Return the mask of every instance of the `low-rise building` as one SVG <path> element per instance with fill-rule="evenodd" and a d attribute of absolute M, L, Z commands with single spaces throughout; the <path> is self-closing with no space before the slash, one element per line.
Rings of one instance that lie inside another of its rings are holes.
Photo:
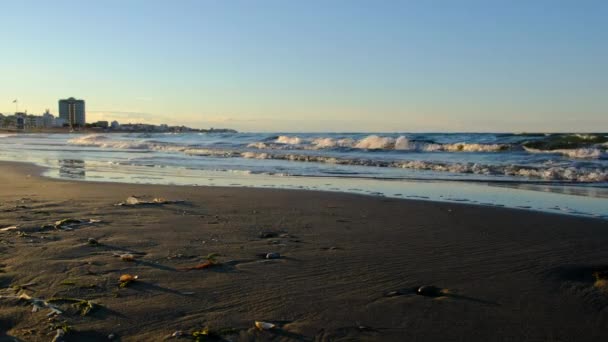
<path fill-rule="evenodd" d="M 43 128 L 43 120 L 42 116 L 28 115 L 24 117 L 24 128 L 31 129 L 36 129 Z"/>
<path fill-rule="evenodd" d="M 15 128 L 19 130 L 23 130 L 25 128 L 27 121 L 27 113 L 22 112 L 18 112 L 16 113 L 15 114 Z"/>
<path fill-rule="evenodd" d="M 54 121 L 54 127 L 64 127 L 70 124 L 64 119 L 60 117 L 56 117 Z"/>
<path fill-rule="evenodd" d="M 55 126 L 55 119 L 54 115 L 50 114 L 50 110 L 49 112 L 48 108 L 42 116 L 43 126 L 45 128 L 50 128 Z"/>
<path fill-rule="evenodd" d="M 109 125 L 108 121 L 98 121 L 94 123 L 93 122 L 92 127 L 96 127 L 106 129 L 110 126 Z"/>

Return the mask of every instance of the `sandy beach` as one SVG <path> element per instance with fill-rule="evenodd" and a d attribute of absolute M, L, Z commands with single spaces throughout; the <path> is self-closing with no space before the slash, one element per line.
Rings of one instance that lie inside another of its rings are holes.
<path fill-rule="evenodd" d="M 65 341 L 153 341 L 187 339 L 241 341 L 264 340 L 289 341 L 602 341 L 608 334 L 608 289 L 594 279 L 594 272 L 608 269 L 608 224 L 605 220 L 451 203 L 440 203 L 325 192 L 265 189 L 114 184 L 54 180 L 41 177 L 39 168 L 24 164 L 2 163 L 0 177 L 0 341 L 48 341 L 65 329 Z M 142 200 L 162 199 L 161 203 L 121 205 L 130 195 Z M 119 278 L 127 273 L 139 278 L 120 287 Z M 274 324 L 271 330 L 256 329 L 255 320 Z M 417 295 L 417 289 L 422 285 L 435 286 L 424 295 Z"/>

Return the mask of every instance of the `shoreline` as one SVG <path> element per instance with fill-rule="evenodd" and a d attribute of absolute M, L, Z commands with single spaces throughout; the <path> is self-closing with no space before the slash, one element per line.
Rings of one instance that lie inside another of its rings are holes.
<path fill-rule="evenodd" d="M 18 167 L 24 167 L 29 166 L 28 170 L 34 170 L 35 175 L 50 181 L 63 181 L 83 183 L 102 184 L 125 184 L 143 186 L 185 187 L 231 189 L 237 188 L 247 189 L 297 191 L 308 191 L 331 194 L 336 193 L 357 196 L 362 196 L 376 198 L 388 198 L 397 200 L 426 202 L 470 206 L 482 208 L 494 208 L 530 212 L 536 212 L 554 215 L 561 215 L 596 219 L 605 221 L 608 220 L 608 215 L 600 216 L 595 216 L 587 214 L 563 211 L 550 211 L 537 208 L 527 207 L 511 207 L 489 203 L 481 203 L 473 201 L 464 201 L 460 199 L 449 199 L 439 200 L 428 197 L 412 196 L 398 197 L 382 195 L 371 193 L 359 193 L 343 191 L 303 188 L 291 188 L 273 187 L 273 188 L 250 186 L 204 185 L 174 184 L 138 183 L 132 183 L 109 180 L 90 180 L 68 179 L 49 176 L 44 174 L 49 172 L 51 168 L 38 165 L 32 162 L 6 161 L 0 161 L 0 168 L 4 164 L 8 165 L 13 164 Z M 498 183 L 480 181 L 478 182 L 469 182 L 472 184 L 491 187 L 499 187 L 503 186 L 508 189 L 528 191 L 544 192 L 540 190 L 522 189 Z M 448 183 L 467 184 L 466 180 L 461 182 L 446 180 L 431 180 L 417 179 L 409 180 L 409 179 L 404 182 L 413 183 L 435 183 L 444 184 Z M 398 180 L 372 179 L 390 182 L 402 182 L 405 180 Z M 579 196 L 585 198 L 589 196 L 573 194 L 566 194 L 570 196 Z M 529 184 L 533 186 L 551 185 L 553 184 Z M 301 178 L 308 178 L 305 176 L 292 176 L 296 179 Z M 312 177 L 322 179 L 329 179 L 332 177 Z M 605 199 L 605 197 L 600 196 L 599 199 Z"/>
<path fill-rule="evenodd" d="M 438 341 L 466 339 L 470 341 L 557 340 L 597 341 L 608 334 L 608 291 L 593 285 L 592 272 L 607 267 L 608 226 L 604 220 L 523 210 L 454 203 L 408 200 L 321 191 L 77 182 L 38 176 L 39 167 L 29 164 L 2 162 L 0 177 L 0 228 L 18 226 L 0 233 L 0 340 L 13 341 L 13 337 L 23 341 L 50 340 L 58 327 L 69 327 L 66 340 L 108 341 L 108 334 L 118 341 L 161 341 L 178 331 L 186 337 L 207 327 L 222 340 L 308 340 Z M 32 299 L 15 299 L 22 294 L 53 303 L 62 314 L 50 314 L 48 306 L 32 312 Z M 115 206 L 133 194 L 144 199 L 163 198 L 167 203 Z M 438 295 L 416 296 L 416 289 L 424 284 L 438 287 Z M 216 267 L 197 269 L 210 253 L 218 253 Z M 139 275 L 137 281 L 120 288 L 118 278 L 123 274 Z M 83 225 L 53 227 L 57 221 L 68 218 L 82 220 Z M 254 320 L 275 323 L 276 328 L 266 331 L 254 328 Z M 70 299 L 92 304 L 92 310 L 86 313 Z M 136 261 L 124 261 L 114 255 L 131 254 Z M 277 259 L 260 258 L 268 253 L 280 253 Z"/>
<path fill-rule="evenodd" d="M 381 150 L 353 150 L 337 151 L 321 149 L 317 152 L 280 153 L 285 157 L 275 159 L 264 152 L 249 152 L 249 146 L 255 142 L 268 142 L 268 150 L 289 150 L 292 143 L 299 142 L 295 150 L 306 149 L 320 139 L 308 134 L 301 137 L 253 135 L 219 137 L 145 135 L 98 136 L 85 134 L 83 138 L 73 139 L 69 136 L 34 135 L 25 139 L 7 137 L 3 141 L 2 161 L 28 161 L 47 168 L 46 177 L 97 182 L 117 182 L 129 184 L 161 184 L 203 186 L 224 186 L 321 190 L 435 201 L 456 202 L 536 210 L 608 219 L 608 188 L 605 182 L 590 183 L 605 176 L 603 160 L 591 161 L 578 169 L 574 160 L 558 156 L 531 156 L 532 160 L 545 159 L 561 161 L 558 167 L 553 164 L 522 166 L 518 163 L 523 157 L 514 152 L 504 155 L 509 161 L 501 162 L 502 154 L 484 153 L 484 149 L 508 145 L 514 147 L 521 145 L 521 139 L 490 137 L 430 136 L 428 142 L 438 141 L 440 146 L 453 146 L 462 140 L 476 152 L 443 152 L 433 153 L 392 151 L 392 142 L 409 140 L 404 135 L 380 137 L 367 134 L 349 137 L 351 142 L 369 142 L 386 147 Z M 321 141 L 330 145 L 340 141 L 335 133 Z M 371 161 L 395 158 L 395 162 L 375 164 Z M 333 159 L 333 155 L 344 155 L 346 164 Z M 486 139 L 499 139 L 500 144 L 486 144 Z M 415 142 L 425 136 L 409 137 Z M 311 153 L 316 157 L 310 160 L 304 156 Z"/>

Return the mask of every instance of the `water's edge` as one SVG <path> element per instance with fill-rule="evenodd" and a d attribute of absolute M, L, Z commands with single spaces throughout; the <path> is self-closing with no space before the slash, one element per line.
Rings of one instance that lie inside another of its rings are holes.
<path fill-rule="evenodd" d="M 359 195 L 421 201 L 448 203 L 486 207 L 503 208 L 600 219 L 608 220 L 608 198 L 581 196 L 510 187 L 495 184 L 424 180 L 415 181 L 407 180 L 360 180 L 355 188 L 347 179 L 325 177 L 321 178 L 297 177 L 256 176 L 248 175 L 244 177 L 230 177 L 211 175 L 206 178 L 198 177 L 188 182 L 161 183 L 150 179 L 114 178 L 116 179 L 94 178 L 79 179 L 62 177 L 59 171 L 37 163 L 15 161 L 15 163 L 33 165 L 39 170 L 39 176 L 52 180 L 104 183 L 121 183 L 125 184 L 199 187 L 234 187 L 329 192 L 338 192 Z"/>

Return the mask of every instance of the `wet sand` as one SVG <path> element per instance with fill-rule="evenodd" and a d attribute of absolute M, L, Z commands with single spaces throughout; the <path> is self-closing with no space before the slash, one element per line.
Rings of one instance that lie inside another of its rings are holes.
<path fill-rule="evenodd" d="M 267 189 L 188 187 L 75 182 L 42 178 L 38 168 L 24 164 L 0 163 L 0 229 L 18 225 L 0 232 L 0 341 L 50 341 L 59 327 L 66 327 L 65 341 L 107 341 L 110 334 L 117 341 L 160 341 L 181 330 L 183 340 L 193 339 L 190 334 L 208 327 L 215 340 L 337 341 L 342 340 L 405 341 L 602 341 L 608 334 L 608 290 L 594 285 L 593 272 L 608 267 L 608 222 L 604 220 L 452 203 L 440 203 L 322 192 Z M 128 206 L 115 206 L 129 196 L 185 201 L 175 203 Z M 54 227 L 55 221 L 68 218 L 95 221 L 69 229 Z M 431 296 L 416 295 L 417 287 L 430 284 L 441 289 Z M 207 268 L 187 270 L 204 263 L 209 253 L 217 253 L 216 264 Z M 121 274 L 134 274 L 140 278 L 124 287 L 118 286 Z M 276 328 L 263 332 L 253 327 L 256 320 L 274 323 Z M 264 259 L 260 256 L 272 252 L 281 253 L 279 259 Z M 131 253 L 136 261 L 124 261 L 115 255 Z M 52 315 L 45 302 L 63 313 Z M 84 310 L 86 303 L 94 303 L 91 312 Z M 41 308 L 35 313 L 33 303 Z"/>

